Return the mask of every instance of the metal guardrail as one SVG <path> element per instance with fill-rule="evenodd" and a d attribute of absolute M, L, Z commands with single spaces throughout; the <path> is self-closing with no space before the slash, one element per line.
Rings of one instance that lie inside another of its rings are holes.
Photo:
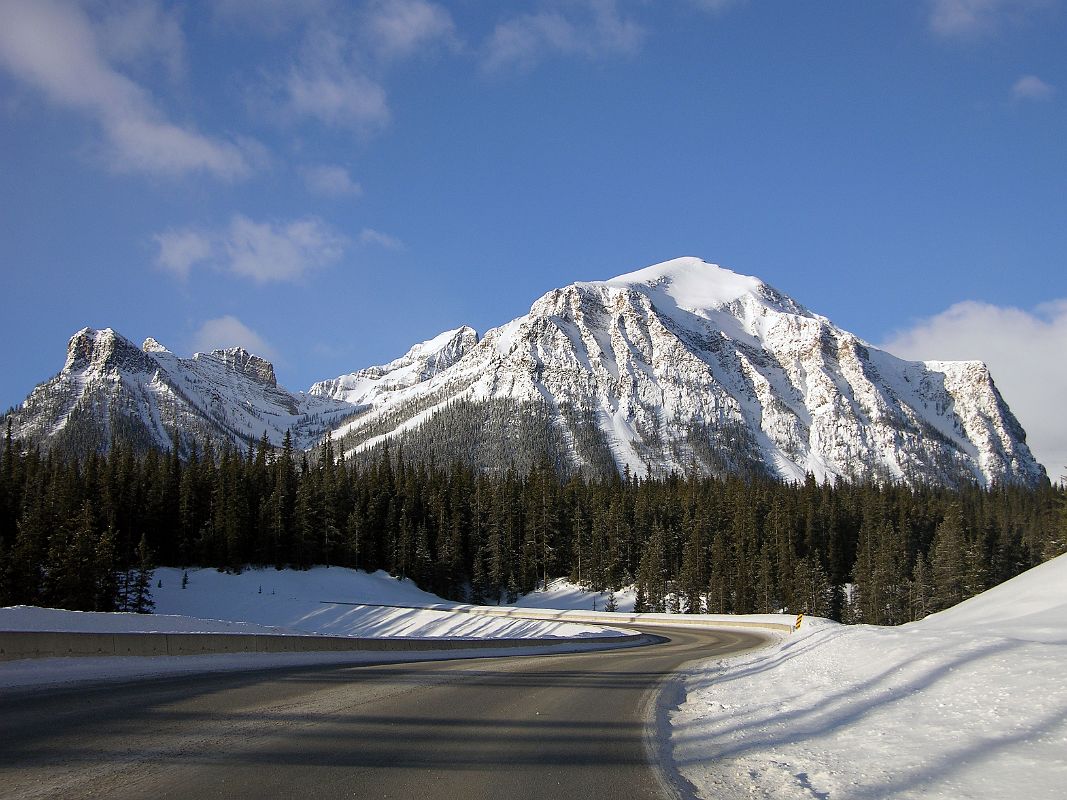
<path fill-rule="evenodd" d="M 511 638 L 483 639 L 385 637 L 381 638 L 225 633 L 112 633 L 8 631 L 0 633 L 0 661 L 34 658 L 112 656 L 172 656 L 226 653 L 285 653 L 308 652 L 381 651 L 409 652 L 536 647 L 552 648 L 594 644 L 639 644 L 648 638 L 639 634 L 595 637 L 572 637 L 548 639 Z"/>

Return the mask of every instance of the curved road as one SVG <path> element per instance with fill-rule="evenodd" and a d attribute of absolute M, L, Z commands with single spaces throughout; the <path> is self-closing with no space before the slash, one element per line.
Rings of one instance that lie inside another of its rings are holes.
<path fill-rule="evenodd" d="M 662 680 L 685 662 L 733 653 L 763 644 L 765 638 L 750 632 L 648 628 L 670 639 L 668 643 L 605 652 L 392 664 L 303 667 L 161 679 L 0 697 L 0 797 L 225 798 L 528 798 L 646 798 L 673 794 L 648 759 L 649 704 Z"/>

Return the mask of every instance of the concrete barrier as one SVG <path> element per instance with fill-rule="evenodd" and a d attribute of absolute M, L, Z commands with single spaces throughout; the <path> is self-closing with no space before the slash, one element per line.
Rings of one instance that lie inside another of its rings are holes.
<path fill-rule="evenodd" d="M 591 644 L 640 644 L 651 639 L 640 634 L 596 637 L 581 637 L 546 639 L 488 639 L 370 638 L 293 635 L 206 633 L 115 633 L 0 631 L 0 661 L 34 658 L 107 656 L 173 656 L 252 652 L 273 653 L 307 652 L 382 651 L 408 652 L 535 647 L 563 648 Z"/>

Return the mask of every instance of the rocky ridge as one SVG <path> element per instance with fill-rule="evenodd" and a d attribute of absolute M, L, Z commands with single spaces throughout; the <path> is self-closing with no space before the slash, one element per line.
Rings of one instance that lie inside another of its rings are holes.
<path fill-rule="evenodd" d="M 605 281 L 579 282 L 549 292 L 534 302 L 528 314 L 480 335 L 466 325 L 415 345 L 397 360 L 317 383 L 305 395 L 278 387 L 272 364 L 237 347 L 181 359 L 151 338 L 140 349 L 113 331 L 84 329 L 71 338 L 64 370 L 34 391 L 11 416 L 14 433 L 25 441 L 77 450 L 104 448 L 116 434 L 145 446 L 168 448 L 173 437 L 240 443 L 265 435 L 276 446 L 290 429 L 297 447 L 310 448 L 329 431 L 349 458 L 374 458 L 386 442 L 402 443 L 407 458 L 447 463 L 457 459 L 487 470 L 524 469 L 546 455 L 564 472 L 655 474 L 758 473 L 789 480 L 804 478 L 946 483 L 1010 481 L 1034 485 L 1046 477 L 1025 443 L 1025 435 L 981 362 L 910 362 L 880 351 L 763 282 L 693 258 L 681 258 Z"/>
<path fill-rule="evenodd" d="M 11 416 L 13 435 L 26 442 L 79 454 L 107 448 L 116 437 L 142 451 L 149 448 L 169 449 L 176 438 L 183 452 L 204 441 L 241 446 L 266 435 L 272 445 L 281 445 L 287 430 L 292 432 L 295 447 L 311 447 L 329 427 L 353 413 L 350 404 L 307 394 L 293 394 L 277 386 L 272 364 L 238 347 L 180 359 L 155 340 L 147 339 L 141 349 L 113 330 L 84 328 L 70 339 L 65 366 L 55 377 L 37 387 Z"/>

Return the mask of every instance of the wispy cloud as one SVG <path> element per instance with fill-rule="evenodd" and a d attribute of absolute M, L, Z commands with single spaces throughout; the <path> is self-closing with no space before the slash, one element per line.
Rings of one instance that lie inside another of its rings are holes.
<path fill-rule="evenodd" d="M 288 33 L 293 27 L 304 23 L 309 19 L 320 17 L 335 4 L 330 0 L 214 0 L 210 5 L 215 20 L 226 26 L 238 27 L 244 31 L 252 30 L 257 33 L 269 36 L 276 36 Z"/>
<path fill-rule="evenodd" d="M 213 236 L 194 230 L 174 230 L 159 234 L 154 237 L 159 249 L 156 262 L 159 266 L 180 278 L 186 279 L 194 266 L 211 261 L 217 248 Z"/>
<path fill-rule="evenodd" d="M 360 184 L 352 179 L 347 169 L 338 165 L 311 165 L 302 168 L 300 172 L 306 186 L 311 193 L 327 197 L 359 196 L 363 192 Z"/>
<path fill-rule="evenodd" d="M 235 273 L 261 282 L 297 280 L 311 270 L 336 262 L 344 252 L 346 240 L 320 220 L 311 217 L 277 225 L 270 223 L 257 223 L 241 215 L 234 217 L 224 244 L 229 268 Z"/>
<path fill-rule="evenodd" d="M 483 66 L 488 72 L 511 67 L 528 68 L 553 55 L 575 56 L 592 58 L 636 52 L 642 44 L 645 32 L 635 20 L 623 16 L 615 0 L 583 0 L 573 3 L 547 5 L 538 12 L 517 16 L 497 24 L 486 45 Z"/>
<path fill-rule="evenodd" d="M 929 26 L 932 32 L 947 39 L 979 39 L 997 34 L 1009 24 L 1017 24 L 1028 19 L 1048 4 L 1042 0 L 929 0 Z"/>
<path fill-rule="evenodd" d="M 227 228 L 217 231 L 198 229 L 172 230 L 156 235 L 155 240 L 158 246 L 157 265 L 181 278 L 187 278 L 194 267 L 208 266 L 262 283 L 297 281 L 313 270 L 332 264 L 341 258 L 347 245 L 346 238 L 313 216 L 288 222 L 257 222 L 242 215 L 235 215 Z"/>
<path fill-rule="evenodd" d="M 108 61 L 118 64 L 137 66 L 161 64 L 172 80 L 179 80 L 186 72 L 186 47 L 180 8 L 166 8 L 157 0 L 122 0 L 107 5 L 96 29 L 102 52 Z"/>
<path fill-rule="evenodd" d="M 402 250 L 406 249 L 404 243 L 397 238 L 385 233 L 369 228 L 365 228 L 360 232 L 359 240 L 361 244 L 378 246 L 386 249 L 395 250 Z"/>
<path fill-rule="evenodd" d="M 369 5 L 362 30 L 369 45 L 373 47 L 381 57 L 389 60 L 414 56 L 433 46 L 443 45 L 455 49 L 460 46 L 455 24 L 450 14 L 443 6 L 423 0 L 377 0 Z"/>
<path fill-rule="evenodd" d="M 1027 432 L 1029 446 L 1054 480 L 1067 473 L 1067 428 L 1063 424 L 1063 400 L 1067 395 L 1067 366 L 1062 355 L 1067 351 L 1067 298 L 1043 305 L 1032 311 L 975 302 L 962 302 L 933 317 L 919 321 L 909 328 L 895 333 L 881 346 L 901 357 L 916 360 L 982 360 L 987 364 L 1000 391 Z"/>
<path fill-rule="evenodd" d="M 300 9 L 300 14 L 287 7 L 269 7 L 268 14 L 287 21 L 296 30 L 299 43 L 287 67 L 269 75 L 260 94 L 267 96 L 266 106 L 287 122 L 312 121 L 329 127 L 352 130 L 365 135 L 378 132 L 390 123 L 391 114 L 384 82 L 392 65 L 401 60 L 417 56 L 442 46 L 456 51 L 460 47 L 453 18 L 443 6 L 424 0 L 372 0 L 360 8 L 343 5 L 319 5 Z M 228 0 L 228 15 L 256 13 L 245 0 Z"/>
<path fill-rule="evenodd" d="M 1019 78 L 1012 86 L 1011 92 L 1013 99 L 1021 101 L 1042 101 L 1051 99 L 1055 93 L 1055 87 L 1047 83 L 1036 76 L 1026 75 Z"/>
<path fill-rule="evenodd" d="M 23 84 L 44 94 L 51 103 L 86 115 L 95 120 L 103 133 L 106 161 L 117 171 L 172 175 L 202 172 L 229 179 L 242 177 L 251 172 L 254 162 L 241 144 L 206 136 L 192 128 L 171 122 L 144 88 L 118 70 L 114 64 L 154 55 L 178 70 L 183 44 L 175 18 L 157 9 L 150 14 L 120 25 L 115 18 L 93 21 L 79 4 L 37 0 L 8 0 L 3 7 L 3 23 L 0 27 L 0 64 Z M 160 39 L 154 43 L 143 39 L 160 31 Z"/>
<path fill-rule="evenodd" d="M 196 352 L 210 352 L 217 349 L 227 349 L 233 347 L 241 347 L 251 353 L 272 361 L 279 360 L 279 353 L 266 339 L 232 315 L 225 316 L 204 321 L 192 336 L 192 349 Z"/>
<path fill-rule="evenodd" d="M 298 60 L 281 79 L 278 86 L 283 114 L 295 120 L 308 118 L 329 126 L 372 132 L 385 126 L 391 120 L 385 90 L 379 82 L 369 76 L 353 56 L 348 40 L 335 31 L 319 28 L 307 32 Z"/>

